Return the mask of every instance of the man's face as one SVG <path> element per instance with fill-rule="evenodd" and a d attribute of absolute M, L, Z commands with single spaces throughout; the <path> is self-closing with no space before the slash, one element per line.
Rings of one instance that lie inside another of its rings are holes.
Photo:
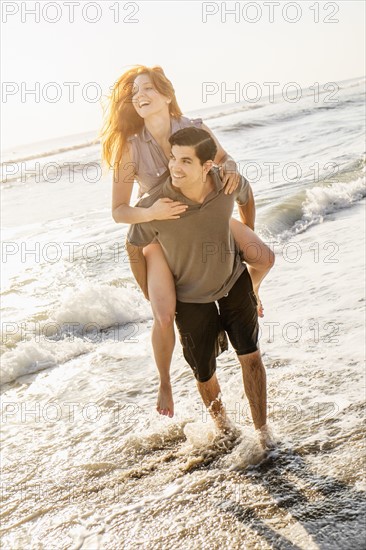
<path fill-rule="evenodd" d="M 188 146 L 183 146 L 173 145 L 172 148 L 169 163 L 169 168 L 173 184 L 175 187 L 182 188 L 189 186 L 195 183 L 203 181 L 203 167 L 200 162 L 200 161 L 196 155 L 194 147 Z"/>

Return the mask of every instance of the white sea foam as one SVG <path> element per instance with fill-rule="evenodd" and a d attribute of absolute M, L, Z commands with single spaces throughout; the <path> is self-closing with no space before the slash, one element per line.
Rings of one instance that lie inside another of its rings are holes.
<path fill-rule="evenodd" d="M 84 353 L 91 351 L 94 347 L 93 343 L 77 338 L 73 338 L 70 340 L 61 340 L 57 342 L 42 339 L 42 341 L 33 340 L 20 342 L 15 349 L 5 352 L 2 357 L 1 374 L 1 383 L 4 384 L 12 381 L 21 376 L 38 372 L 53 366 L 64 363 Z"/>
<path fill-rule="evenodd" d="M 105 284 L 91 283 L 84 283 L 77 288 L 67 289 L 64 293 L 60 304 L 53 314 L 54 320 L 59 324 L 78 323 L 83 326 L 89 324 L 97 326 L 99 330 L 112 326 L 112 325 L 145 320 L 151 316 L 147 303 L 143 301 L 142 295 L 134 287 L 129 287 L 119 288 Z"/>
<path fill-rule="evenodd" d="M 294 227 L 296 233 L 302 231 L 310 226 L 324 221 L 325 216 L 343 208 L 347 208 L 364 197 L 366 193 L 365 178 L 360 178 L 350 183 L 337 182 L 327 187 L 319 186 L 306 190 L 306 200 L 303 205 L 303 217 Z"/>
<path fill-rule="evenodd" d="M 6 383 L 26 374 L 37 372 L 51 366 L 64 363 L 74 357 L 92 350 L 103 339 L 99 332 L 113 326 L 118 328 L 120 339 L 128 343 L 133 342 L 131 354 L 135 353 L 136 345 L 134 343 L 132 322 L 139 322 L 152 317 L 147 304 L 135 288 L 118 288 L 114 286 L 86 283 L 79 288 L 67 289 L 58 307 L 48 313 L 47 318 L 37 322 L 33 321 L 20 327 L 17 331 L 3 334 L 4 342 L 9 347 L 17 344 L 15 348 L 4 353 L 2 359 L 1 382 Z"/>
<path fill-rule="evenodd" d="M 261 216 L 264 221 L 264 225 L 272 236 L 283 241 L 287 240 L 307 230 L 311 227 L 322 223 L 332 214 L 352 206 L 361 200 L 366 196 L 365 177 L 359 177 L 353 181 L 347 182 L 335 182 L 329 185 L 319 185 L 306 189 L 305 196 L 303 191 L 298 192 L 294 196 L 287 198 L 281 203 L 271 208 L 267 215 Z"/>

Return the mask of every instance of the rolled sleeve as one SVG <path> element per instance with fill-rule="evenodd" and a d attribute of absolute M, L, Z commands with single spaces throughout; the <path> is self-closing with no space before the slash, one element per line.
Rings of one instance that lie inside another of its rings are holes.
<path fill-rule="evenodd" d="M 131 225 L 127 235 L 127 241 L 134 246 L 141 247 L 146 246 L 155 240 L 157 233 L 149 221 L 148 223 L 136 224 Z"/>
<path fill-rule="evenodd" d="M 203 122 L 202 118 L 194 118 L 196 119 L 191 119 L 191 125 L 192 123 L 195 127 L 200 128 L 202 127 Z"/>
<path fill-rule="evenodd" d="M 236 190 L 236 196 L 235 200 L 239 206 L 243 206 L 248 202 L 249 198 L 249 193 L 250 185 L 248 181 L 245 177 L 241 176 L 239 184 Z"/>

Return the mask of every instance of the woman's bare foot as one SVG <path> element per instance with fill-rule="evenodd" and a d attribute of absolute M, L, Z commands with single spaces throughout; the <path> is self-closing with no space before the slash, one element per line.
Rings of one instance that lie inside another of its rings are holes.
<path fill-rule="evenodd" d="M 156 409 L 159 414 L 163 415 L 168 416 L 172 418 L 174 414 L 174 405 L 172 393 L 172 389 L 170 383 L 168 384 L 160 384 L 158 394 L 157 405 Z"/>

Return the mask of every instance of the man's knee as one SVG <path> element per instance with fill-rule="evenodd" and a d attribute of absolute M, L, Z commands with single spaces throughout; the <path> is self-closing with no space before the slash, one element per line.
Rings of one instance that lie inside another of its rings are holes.
<path fill-rule="evenodd" d="M 255 370 L 263 367 L 262 359 L 261 358 L 261 354 L 259 350 L 256 351 L 244 354 L 238 354 L 238 358 L 242 367 L 245 368 L 252 369 L 250 370 Z"/>
<path fill-rule="evenodd" d="M 204 389 L 209 387 L 214 383 L 217 381 L 216 372 L 215 370 L 214 372 L 210 373 L 207 375 L 196 372 L 194 373 L 196 381 L 197 386 Z"/>

